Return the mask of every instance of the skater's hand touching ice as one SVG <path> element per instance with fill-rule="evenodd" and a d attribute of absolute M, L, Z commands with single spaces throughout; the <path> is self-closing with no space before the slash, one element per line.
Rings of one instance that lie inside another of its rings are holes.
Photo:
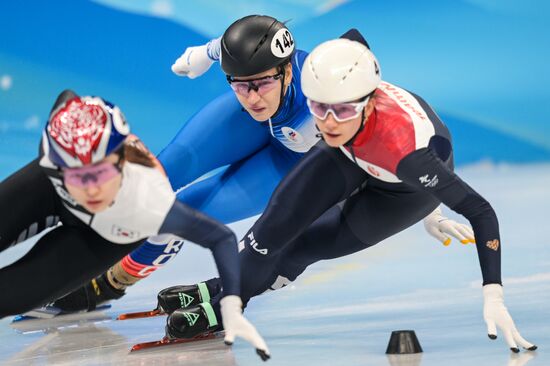
<path fill-rule="evenodd" d="M 440 208 L 439 207 L 430 214 L 423 221 L 426 231 L 432 236 L 447 246 L 451 243 L 451 237 L 453 237 L 460 241 L 462 244 L 475 243 L 474 233 L 471 227 L 465 224 L 460 223 L 443 216 Z"/>
<path fill-rule="evenodd" d="M 235 337 L 240 337 L 246 340 L 256 348 L 256 351 L 263 361 L 267 361 L 270 357 L 270 352 L 264 340 L 253 325 L 242 315 L 242 302 L 239 296 L 229 295 L 220 300 L 222 318 L 226 336 L 224 340 L 227 345 L 232 345 L 234 341 Z"/>
<path fill-rule="evenodd" d="M 484 318 L 488 328 L 488 337 L 493 340 L 497 338 L 497 326 L 500 328 L 504 335 L 506 341 L 511 350 L 515 353 L 519 352 L 518 344 L 526 350 L 533 351 L 537 349 L 537 346 L 529 342 L 522 337 L 517 329 L 513 320 L 503 302 L 503 290 L 501 284 L 490 284 L 483 286 L 484 305 L 483 312 Z"/>

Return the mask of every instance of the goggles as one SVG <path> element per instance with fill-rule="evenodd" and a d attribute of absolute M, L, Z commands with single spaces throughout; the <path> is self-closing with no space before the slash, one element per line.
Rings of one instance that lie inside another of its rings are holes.
<path fill-rule="evenodd" d="M 85 188 L 89 186 L 99 186 L 112 179 L 121 173 L 120 162 L 116 164 L 108 162 L 104 162 L 102 163 L 76 168 L 67 168 L 63 169 L 63 177 L 65 183 L 80 188 Z"/>
<path fill-rule="evenodd" d="M 359 116 L 370 99 L 370 94 L 363 101 L 331 104 L 322 103 L 307 99 L 307 104 L 311 113 L 320 120 L 325 120 L 330 112 L 333 114 L 334 118 L 337 122 L 346 122 Z"/>
<path fill-rule="evenodd" d="M 261 96 L 274 89 L 279 83 L 278 81 L 283 75 L 282 73 L 278 73 L 278 74 L 270 76 L 266 76 L 261 78 L 250 80 L 236 80 L 227 75 L 227 79 L 230 85 L 234 92 L 244 97 L 248 97 L 252 89 Z"/>

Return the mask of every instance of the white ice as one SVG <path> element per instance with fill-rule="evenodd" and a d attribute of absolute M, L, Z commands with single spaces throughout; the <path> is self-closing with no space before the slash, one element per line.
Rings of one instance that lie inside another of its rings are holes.
<path fill-rule="evenodd" d="M 426 234 L 421 225 L 417 225 L 374 247 L 346 258 L 318 263 L 307 270 L 300 279 L 286 288 L 252 300 L 245 314 L 265 336 L 273 356 L 268 365 L 277 365 L 485 365 L 529 366 L 550 365 L 550 251 L 546 232 L 550 199 L 550 163 L 525 166 L 479 164 L 458 170 L 460 175 L 491 202 L 498 216 L 501 230 L 503 278 L 506 304 L 523 336 L 540 347 L 537 351 L 512 354 L 501 336 L 495 342 L 488 339 L 482 316 L 481 278 L 475 247 L 454 242 L 446 248 Z M 192 283 L 209 278 L 216 273 L 209 251 L 188 244 L 182 253 L 172 262 L 129 290 L 127 296 L 114 303 L 104 320 L 75 327 L 20 335 L 10 328 L 9 319 L 0 320 L 0 362 L 4 365 L 175 365 L 257 365 L 262 363 L 247 343 L 238 340 L 231 351 L 220 340 L 168 347 L 151 351 L 128 353 L 132 344 L 163 337 L 164 317 L 127 321 L 108 320 L 120 312 L 144 310 L 155 307 L 157 290 L 175 284 Z M 385 353 L 391 330 L 414 329 L 425 352 L 417 355 L 388 357 Z M 18 257 L 33 244 L 24 243 L 0 254 L 0 267 Z M 240 236 L 253 221 L 247 220 L 231 225 Z M 464 220 L 446 209 L 444 213 L 458 220 Z M 2 301 L 9 301 L 9 294 L 2 294 Z"/>

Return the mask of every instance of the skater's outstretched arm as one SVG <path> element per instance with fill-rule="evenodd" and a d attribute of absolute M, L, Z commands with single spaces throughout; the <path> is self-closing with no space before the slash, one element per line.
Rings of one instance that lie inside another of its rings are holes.
<path fill-rule="evenodd" d="M 486 200 L 445 165 L 435 152 L 430 148 L 425 148 L 413 152 L 402 160 L 397 169 L 398 176 L 405 182 L 431 193 L 446 205 L 469 220 L 475 234 L 477 251 L 483 278 L 484 309 L 483 313 L 488 329 L 488 337 L 495 340 L 497 336 L 497 326 L 503 331 L 506 341 L 513 352 L 519 352 L 518 345 L 529 350 L 535 350 L 537 347 L 523 338 L 517 329 L 513 320 L 503 302 L 503 293 L 501 275 L 501 246 L 498 220 L 495 212 L 487 200 Z"/>
<path fill-rule="evenodd" d="M 212 251 L 221 279 L 225 295 L 239 295 L 240 291 L 239 268 L 237 245 L 235 234 L 226 226 L 194 209 L 176 200 L 159 231 L 159 233 L 170 233 L 189 240 L 197 244 L 210 249 Z"/>
<path fill-rule="evenodd" d="M 228 345 L 232 344 L 236 336 L 244 338 L 256 348 L 258 355 L 264 360 L 268 360 L 270 354 L 266 344 L 255 328 L 242 314 L 242 302 L 240 296 L 240 275 L 236 237 L 232 231 L 226 226 L 180 202 L 176 201 L 171 209 L 158 233 L 171 233 L 185 238 L 212 250 L 213 255 L 222 281 L 223 291 L 223 297 L 220 302 L 223 323 L 226 334 L 225 340 Z"/>

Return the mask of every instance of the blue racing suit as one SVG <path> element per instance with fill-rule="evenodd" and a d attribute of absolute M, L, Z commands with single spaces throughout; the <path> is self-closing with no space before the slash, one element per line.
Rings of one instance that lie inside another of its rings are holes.
<path fill-rule="evenodd" d="M 319 141 L 319 133 L 307 107 L 306 99 L 301 90 L 301 68 L 307 55 L 305 51 L 297 50 L 291 60 L 293 75 L 282 104 L 275 116 L 264 122 L 256 122 L 242 107 L 232 90 L 213 100 L 187 121 L 169 145 L 157 157 L 164 167 L 173 189 L 177 192 L 177 200 L 225 223 L 229 223 L 259 214 L 264 210 L 271 195 L 277 185 L 303 154 Z M 180 248 L 165 241 L 153 238 L 132 253 L 122 263 L 124 269 L 133 276 L 144 277 L 169 260 L 158 264 L 157 257 L 173 258 L 165 253 L 167 248 Z"/>

